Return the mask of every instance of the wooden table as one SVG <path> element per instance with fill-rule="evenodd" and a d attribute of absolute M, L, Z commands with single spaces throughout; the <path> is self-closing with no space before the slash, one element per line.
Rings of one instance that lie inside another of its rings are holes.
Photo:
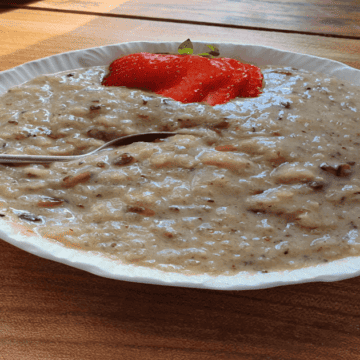
<path fill-rule="evenodd" d="M 217 291 L 159 286 L 110 280 L 29 254 L 0 240 L 0 359 L 47 359 L 165 359 L 204 359 L 299 360 L 360 359 L 360 277 L 333 283 L 313 283 L 250 291 Z M 265 45 L 280 49 L 330 58 L 360 69 L 360 4 L 358 0 L 267 0 L 184 0 L 180 3 L 173 0 L 99 0 L 95 2 L 84 0 L 51 0 L 32 2 L 7 0 L 0 3 L 0 72 L 29 61 L 67 51 L 123 42 L 143 40 L 162 41 L 207 40 Z"/>

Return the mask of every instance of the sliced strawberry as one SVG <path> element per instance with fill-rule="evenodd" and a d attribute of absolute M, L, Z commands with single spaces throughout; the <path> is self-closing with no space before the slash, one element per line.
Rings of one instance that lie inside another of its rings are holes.
<path fill-rule="evenodd" d="M 219 72 L 217 68 L 213 66 L 209 63 L 209 59 L 200 57 L 190 56 L 186 56 L 182 62 L 182 66 L 187 70 L 186 74 L 178 84 L 170 88 L 159 91 L 156 93 L 185 103 L 200 102 L 205 98 L 209 91 L 217 89 L 217 84 L 222 82 L 225 77 Z"/>
<path fill-rule="evenodd" d="M 223 104 L 236 97 L 256 97 L 261 93 L 260 89 L 262 85 L 263 76 L 260 69 L 252 65 L 241 63 L 234 59 L 227 58 L 211 59 L 198 56 L 182 55 L 159 55 L 147 53 L 140 53 L 126 56 L 114 61 L 110 66 L 110 73 L 103 81 L 104 86 L 124 86 L 148 90 L 184 103 L 201 102 L 206 102 L 211 105 Z"/>
<path fill-rule="evenodd" d="M 222 59 L 231 69 L 228 73 L 228 77 L 230 74 L 229 83 L 225 85 L 227 86 L 219 87 L 216 92 L 212 92 L 203 100 L 212 105 L 223 104 L 236 97 L 256 97 L 261 93 L 260 89 L 262 85 L 263 76 L 260 69 L 255 66 L 248 64 L 243 64 L 233 59 Z"/>
<path fill-rule="evenodd" d="M 155 92 L 161 89 L 173 86 L 180 81 L 185 71 L 180 65 L 182 59 L 175 55 L 164 55 L 145 53 L 138 53 L 129 55 L 116 60 L 109 66 L 110 74 L 104 80 L 102 84 L 106 86 L 122 86 L 145 89 Z"/>

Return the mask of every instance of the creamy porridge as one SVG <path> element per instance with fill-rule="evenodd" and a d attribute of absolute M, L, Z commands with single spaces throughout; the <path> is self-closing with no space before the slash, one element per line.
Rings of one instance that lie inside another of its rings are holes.
<path fill-rule="evenodd" d="M 108 72 L 107 67 L 100 66 L 40 77 L 10 90 L 0 97 L 0 149 L 2 154 L 73 155 L 86 153 L 117 137 L 144 132 L 173 131 L 180 134 L 150 143 L 140 142 L 121 147 L 107 148 L 81 160 L 43 164 L 0 164 L 0 215 L 40 229 L 40 233 L 62 234 L 62 242 L 116 256 L 126 262 L 165 270 L 233 274 L 243 270 L 268 272 L 273 270 L 299 268 L 349 256 L 360 255 L 360 177 L 358 159 L 360 147 L 360 88 L 339 80 L 322 75 L 286 67 L 261 67 L 265 82 L 263 94 L 256 98 L 237 98 L 223 105 L 213 106 L 196 103 L 186 104 L 136 89 L 101 86 L 101 81 Z"/>

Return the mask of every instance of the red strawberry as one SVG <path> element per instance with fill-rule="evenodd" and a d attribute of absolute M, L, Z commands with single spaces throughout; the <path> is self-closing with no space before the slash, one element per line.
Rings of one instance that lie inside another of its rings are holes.
<path fill-rule="evenodd" d="M 259 95 L 263 77 L 260 69 L 252 65 L 243 64 L 236 60 L 227 58 L 211 59 L 198 56 L 182 55 L 159 55 L 147 53 L 140 53 L 126 56 L 116 60 L 110 65 L 110 73 L 103 81 L 104 86 L 124 86 L 149 90 L 162 95 L 184 103 L 201 102 L 206 102 L 211 105 L 223 104 L 236 97 L 255 97 Z"/>
<path fill-rule="evenodd" d="M 109 86 L 124 86 L 145 89 L 156 92 L 157 91 L 172 86 L 180 81 L 185 69 L 180 68 L 181 58 L 176 55 L 164 55 L 145 53 L 135 53 L 115 60 L 109 67 L 110 73 L 104 80 L 102 85 Z"/>
<path fill-rule="evenodd" d="M 189 56 L 185 56 L 182 62 L 182 66 L 187 70 L 186 75 L 178 84 L 166 89 L 160 90 L 158 94 L 186 103 L 201 102 L 210 91 L 216 89 L 218 83 L 222 82 L 224 77 L 217 68 L 209 63 L 209 59 L 203 57 Z"/>
<path fill-rule="evenodd" d="M 239 90 L 245 87 L 248 82 L 248 74 L 246 74 L 242 67 L 238 70 L 240 63 L 232 59 L 210 59 L 193 56 L 188 56 L 186 66 L 188 70 L 186 79 L 183 79 L 178 85 L 163 91 L 157 93 L 186 103 L 204 101 L 211 105 L 223 104 L 239 95 Z"/>

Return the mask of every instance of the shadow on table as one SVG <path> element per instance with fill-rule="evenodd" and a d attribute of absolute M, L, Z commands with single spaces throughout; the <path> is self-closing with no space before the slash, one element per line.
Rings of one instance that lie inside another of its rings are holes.
<path fill-rule="evenodd" d="M 24 6 L 36 3 L 40 3 L 42 1 L 38 0 L 37 1 L 23 0 L 0 0 L 0 14 L 12 11 L 17 10 L 19 6 Z M 8 7 L 1 7 L 3 6 L 10 6 Z M 14 7 L 10 7 L 13 5 L 15 5 Z"/>

